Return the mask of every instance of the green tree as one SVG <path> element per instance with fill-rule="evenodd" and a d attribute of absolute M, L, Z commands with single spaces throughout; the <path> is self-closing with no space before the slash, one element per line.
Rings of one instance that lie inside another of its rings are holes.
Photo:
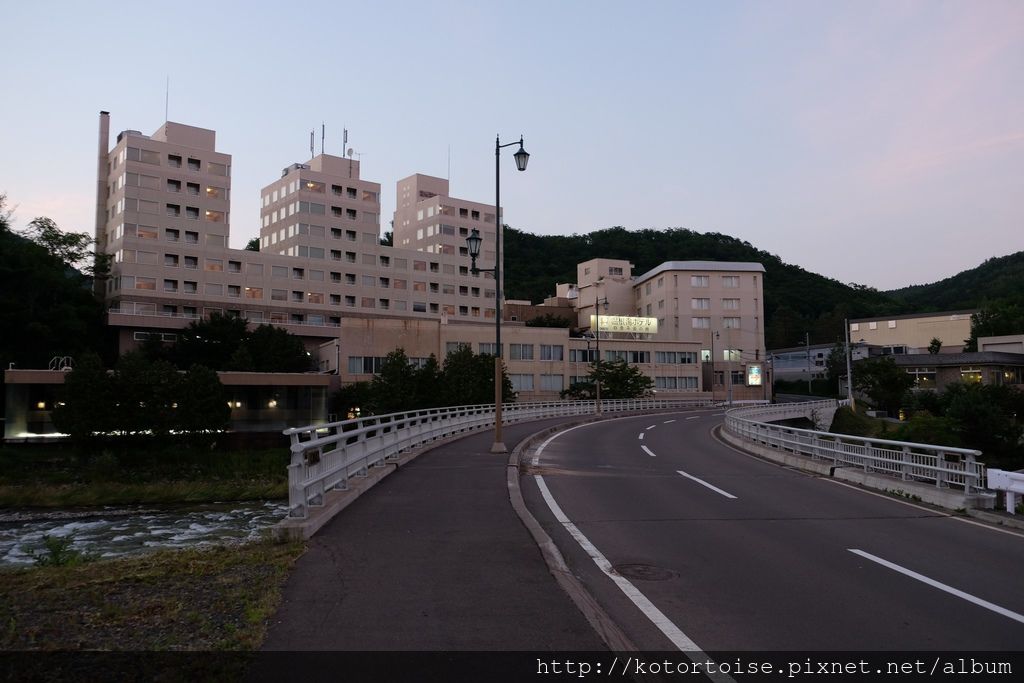
<path fill-rule="evenodd" d="M 964 350 L 968 352 L 976 352 L 978 348 L 977 344 L 980 337 L 1009 335 L 1024 332 L 1024 305 L 1012 300 L 999 300 L 990 303 L 971 316 L 971 331 L 969 339 L 965 341 Z"/>
<path fill-rule="evenodd" d="M 89 248 L 93 243 L 92 237 L 85 233 L 71 233 L 62 231 L 52 219 L 44 217 L 37 217 L 31 221 L 26 229 L 22 231 L 22 235 L 43 247 L 52 255 L 59 259 L 69 267 L 74 268 L 84 264 L 92 254 Z"/>
<path fill-rule="evenodd" d="M 440 389 L 442 385 L 442 371 L 435 355 L 431 354 L 423 365 L 415 369 L 411 390 L 415 398 L 415 404 L 420 408 L 430 408 L 442 406 L 442 395 Z"/>
<path fill-rule="evenodd" d="M 93 353 L 87 353 L 79 359 L 71 372 L 65 375 L 61 396 L 53 412 L 54 427 L 60 432 L 68 434 L 73 442 L 81 446 L 86 446 L 94 442 L 103 434 L 112 430 L 115 423 L 115 403 L 116 391 L 113 378 L 104 367 L 100 357 Z"/>
<path fill-rule="evenodd" d="M 884 357 L 858 361 L 853 367 L 854 387 L 868 396 L 875 406 L 892 414 L 896 414 L 900 409 L 904 395 L 914 384 L 913 378 L 901 368 L 897 366 L 893 357 Z"/>
<path fill-rule="evenodd" d="M 837 343 L 831 350 L 826 360 L 827 381 L 829 386 L 837 391 L 839 386 L 840 379 L 845 377 L 847 369 L 846 358 L 846 348 L 844 343 Z"/>
<path fill-rule="evenodd" d="M 489 404 L 493 404 L 495 391 L 494 383 L 495 367 L 494 356 L 487 354 L 474 354 L 470 348 L 463 346 L 456 350 L 448 353 L 442 365 L 440 393 L 442 399 L 440 403 L 445 406 Z M 506 370 L 502 368 L 502 401 L 512 401 L 516 396 Z"/>
<path fill-rule="evenodd" d="M 247 243 L 244 249 L 250 251 L 259 252 L 260 250 L 260 237 L 252 237 Z"/>
<path fill-rule="evenodd" d="M 379 374 L 375 375 L 371 383 L 372 406 L 375 413 L 384 414 L 417 409 L 416 398 L 411 390 L 414 385 L 415 377 L 415 371 L 403 349 L 399 348 L 387 354 L 382 362 Z"/>
<path fill-rule="evenodd" d="M 940 353 L 942 346 L 942 342 L 938 337 L 933 337 L 930 342 L 927 348 L 929 353 L 933 355 Z"/>
<path fill-rule="evenodd" d="M 372 414 L 372 387 L 371 382 L 356 382 L 341 387 L 331 398 L 332 412 L 336 415 L 338 420 L 354 419 Z"/>
<path fill-rule="evenodd" d="M 261 324 L 245 336 L 239 351 L 247 352 L 251 362 L 251 371 L 262 372 L 306 372 L 312 368 L 312 359 L 301 339 L 282 328 L 266 324 Z M 244 370 L 243 366 L 231 369 Z"/>
<path fill-rule="evenodd" d="M 193 365 L 200 365 L 216 370 L 228 369 L 231 359 L 248 337 L 248 322 L 244 319 L 215 312 L 208 319 L 193 321 L 181 333 L 174 349 L 173 358 L 178 368 L 187 368 Z"/>
<path fill-rule="evenodd" d="M 530 319 L 525 322 L 525 326 L 534 327 L 563 328 L 571 328 L 575 324 L 567 318 L 549 313 L 543 315 Z"/>
<path fill-rule="evenodd" d="M 942 397 L 945 407 L 945 415 L 956 423 L 956 429 L 964 446 L 983 451 L 986 455 L 1003 458 L 1020 454 L 1021 423 L 1018 419 L 1024 398 L 1019 391 L 1009 387 L 974 383 L 956 383 L 947 387 Z"/>
<path fill-rule="evenodd" d="M 594 381 L 600 381 L 602 399 L 626 399 L 641 398 L 651 394 L 654 384 L 652 379 L 646 375 L 635 365 L 631 365 L 621 358 L 610 362 L 600 362 L 592 365 L 587 377 Z"/>
<path fill-rule="evenodd" d="M 180 390 L 176 402 L 178 407 L 174 409 L 175 419 L 175 428 L 190 433 L 194 440 L 202 441 L 202 435 L 227 428 L 231 416 L 223 386 L 216 372 L 203 366 L 194 365 L 184 374 L 179 383 Z"/>
<path fill-rule="evenodd" d="M 177 426 L 174 406 L 181 395 L 181 377 L 174 366 L 164 361 L 153 362 L 136 352 L 130 352 L 120 356 L 113 375 L 116 402 L 116 412 L 115 429 L 128 434 L 151 433 L 158 436 L 166 435 Z"/>
<path fill-rule="evenodd" d="M 21 368 L 45 368 L 53 356 L 72 356 L 78 358 L 89 352 L 99 353 L 101 357 L 112 358 L 112 338 L 103 321 L 104 310 L 102 304 L 93 297 L 89 278 L 68 266 L 62 258 L 49 252 L 47 248 L 24 237 L 10 229 L 10 213 L 5 207 L 4 197 L 0 196 L 0 313 L 0 366 L 7 368 L 12 363 Z"/>

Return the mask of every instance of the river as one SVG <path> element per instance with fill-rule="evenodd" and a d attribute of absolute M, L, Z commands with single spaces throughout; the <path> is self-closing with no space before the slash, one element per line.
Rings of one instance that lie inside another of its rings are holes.
<path fill-rule="evenodd" d="M 70 538 L 72 549 L 100 559 L 169 548 L 180 548 L 243 541 L 258 538 L 267 529 L 283 519 L 287 513 L 286 500 L 216 503 L 185 507 L 144 506 L 95 508 L 53 511 L 18 509 L 0 510 L 0 566 L 25 566 L 35 563 L 31 553 L 44 554 L 44 537 Z"/>

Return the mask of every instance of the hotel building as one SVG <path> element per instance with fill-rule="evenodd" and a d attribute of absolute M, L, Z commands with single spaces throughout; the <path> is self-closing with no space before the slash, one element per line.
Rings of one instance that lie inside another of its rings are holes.
<path fill-rule="evenodd" d="M 217 312 L 280 326 L 302 338 L 321 370 L 343 383 L 370 379 L 387 353 L 401 346 L 410 358 L 443 357 L 461 344 L 480 352 L 494 353 L 494 285 L 491 273 L 470 274 L 465 238 L 474 227 L 485 240 L 478 266 L 494 267 L 495 207 L 449 196 L 448 180 L 417 174 L 397 181 L 393 247 L 380 244 L 380 184 L 361 178 L 357 160 L 322 154 L 287 167 L 261 191 L 259 251 L 230 249 L 231 156 L 216 149 L 216 132 L 168 121 L 151 135 L 126 129 L 109 149 L 109 114 L 100 114 L 96 240 L 101 249 L 113 256 L 112 272 L 103 293 L 122 353 L 155 333 L 170 343 L 188 323 Z M 653 378 L 659 395 L 682 396 L 713 392 L 720 398 L 765 398 L 766 387 L 749 383 L 764 359 L 762 268 L 761 264 L 671 260 L 636 278 L 627 260 L 595 259 L 579 265 L 577 283 L 558 285 L 555 295 L 539 306 L 512 310 L 575 310 L 580 337 L 563 328 L 530 327 L 504 313 L 502 355 L 521 400 L 552 399 L 587 372 L 587 362 L 600 350 L 604 360 L 625 359 Z M 655 319 L 658 328 L 612 328 L 634 317 Z M 593 340 L 595 302 L 602 333 Z"/>

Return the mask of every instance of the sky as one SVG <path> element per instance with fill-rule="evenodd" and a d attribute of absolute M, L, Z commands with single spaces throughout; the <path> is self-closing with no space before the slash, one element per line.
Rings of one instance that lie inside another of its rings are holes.
<path fill-rule="evenodd" d="M 67 231 L 93 233 L 98 111 L 111 112 L 111 140 L 124 128 L 151 134 L 168 119 L 217 131 L 217 148 L 232 158 L 231 246 L 240 248 L 259 231 L 259 189 L 280 177 L 281 168 L 309 159 L 309 134 L 326 126 L 325 152 L 341 156 L 343 128 L 366 179 L 382 183 L 382 230 L 389 229 L 397 180 L 417 172 L 449 178 L 451 196 L 485 203 L 494 201 L 494 141 L 510 142 L 522 135 L 531 158 L 527 172 L 516 173 L 510 147 L 502 158 L 501 195 L 506 224 L 538 235 L 581 234 L 603 228 L 681 228 L 731 235 L 815 273 L 884 290 L 939 280 L 1024 247 L 1024 3 L 1019 0 L 691 1 L 483 0 L 277 3 L 180 0 L 174 3 L 10 3 L 4 10 L 4 104 L 0 118 L 0 185 L 19 229 L 37 216 L 49 216 Z"/>

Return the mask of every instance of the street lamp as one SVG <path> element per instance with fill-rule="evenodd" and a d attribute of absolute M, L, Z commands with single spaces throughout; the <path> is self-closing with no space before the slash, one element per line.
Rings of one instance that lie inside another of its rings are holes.
<path fill-rule="evenodd" d="M 600 335 L 599 314 L 600 306 L 602 303 L 607 311 L 608 301 L 607 297 L 601 298 L 597 298 L 596 287 L 600 282 L 599 280 L 595 285 L 595 323 L 593 331 L 595 336 L 596 344 L 596 360 L 595 385 L 596 407 L 596 415 L 601 416 L 601 382 L 600 373 L 601 369 L 600 342 Z M 588 356 L 589 354 L 589 343 L 588 345 Z"/>
<path fill-rule="evenodd" d="M 507 449 L 502 439 L 502 399 L 503 375 L 501 335 L 502 314 L 501 309 L 501 245 L 502 223 L 500 199 L 500 152 L 502 148 L 518 144 L 520 149 L 513 155 L 518 171 L 526 171 L 529 156 L 523 146 L 523 136 L 519 141 L 501 145 L 500 137 L 496 137 L 495 154 L 495 174 L 496 186 L 495 217 L 495 266 L 491 269 L 481 269 L 476 267 L 476 260 L 479 255 L 482 238 L 475 227 L 466 241 L 471 258 L 471 271 L 474 275 L 483 272 L 493 272 L 495 283 L 496 350 L 495 357 L 495 439 L 491 449 L 491 453 L 506 453 Z"/>

